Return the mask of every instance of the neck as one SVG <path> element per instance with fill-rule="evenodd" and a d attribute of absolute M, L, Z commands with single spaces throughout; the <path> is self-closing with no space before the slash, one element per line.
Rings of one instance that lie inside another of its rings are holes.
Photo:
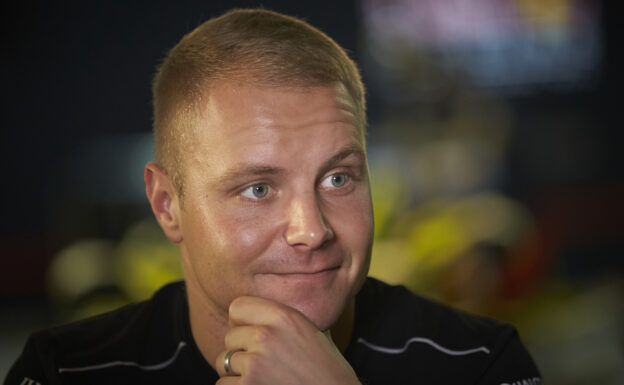
<path fill-rule="evenodd" d="M 353 333 L 355 314 L 355 299 L 351 298 L 348 302 L 343 312 L 331 329 L 331 336 L 334 343 L 341 352 L 344 353 L 350 342 Z"/>
<path fill-rule="evenodd" d="M 228 313 L 220 310 L 209 300 L 203 294 L 202 288 L 193 281 L 187 278 L 186 282 L 190 325 L 193 339 L 205 360 L 214 368 L 215 361 L 218 354 L 225 350 L 225 335 L 229 329 L 228 318 Z"/>

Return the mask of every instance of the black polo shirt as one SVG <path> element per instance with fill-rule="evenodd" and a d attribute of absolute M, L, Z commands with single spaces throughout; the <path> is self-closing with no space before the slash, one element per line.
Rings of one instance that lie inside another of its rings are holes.
<path fill-rule="evenodd" d="M 539 385 L 541 381 L 538 370 L 520 341 L 514 327 L 488 319 L 469 315 L 419 297 L 400 286 L 390 286 L 369 277 L 356 299 L 355 329 L 345 355 L 364 385 L 413 384 L 506 384 Z M 67 325 L 46 330 L 33 334 L 5 380 L 5 385 L 41 384 L 212 384 L 218 380 L 218 375 L 204 359 L 192 338 L 184 282 L 177 282 L 163 287 L 148 301 L 123 307 L 115 311 Z"/>

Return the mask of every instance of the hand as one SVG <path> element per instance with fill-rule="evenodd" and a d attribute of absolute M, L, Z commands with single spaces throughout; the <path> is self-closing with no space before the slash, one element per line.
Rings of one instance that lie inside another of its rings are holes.
<path fill-rule="evenodd" d="M 217 385 L 242 384 L 265 384 L 269 385 L 290 384 L 329 384 L 360 384 L 353 370 L 334 344 L 328 332 L 323 333 L 299 311 L 284 305 L 268 300 L 255 297 L 239 297 L 232 302 L 229 309 L 230 329 L 225 337 L 226 350 L 217 356 L 215 366 L 221 378 Z M 224 359 L 226 352 L 235 349 L 243 349 L 231 355 L 230 367 L 236 375 L 227 376 L 224 367 Z"/>

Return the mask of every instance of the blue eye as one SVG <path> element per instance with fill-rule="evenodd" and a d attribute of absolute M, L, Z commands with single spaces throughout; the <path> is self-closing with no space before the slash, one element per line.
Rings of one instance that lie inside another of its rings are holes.
<path fill-rule="evenodd" d="M 249 187 L 245 189 L 242 193 L 242 195 L 248 198 L 255 199 L 259 199 L 263 198 L 267 196 L 269 192 L 270 187 L 266 184 L 257 184 Z"/>
<path fill-rule="evenodd" d="M 336 174 L 331 176 L 331 181 L 332 185 L 336 187 L 340 187 L 344 185 L 347 181 L 347 176 L 343 174 Z"/>
<path fill-rule="evenodd" d="M 338 188 L 342 187 L 348 183 L 350 179 L 350 178 L 347 174 L 341 173 L 337 173 L 328 176 L 322 181 L 321 186 L 327 188 Z"/>

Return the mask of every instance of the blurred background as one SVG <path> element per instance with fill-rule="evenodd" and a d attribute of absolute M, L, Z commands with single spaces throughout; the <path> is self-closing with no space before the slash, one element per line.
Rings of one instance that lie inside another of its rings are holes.
<path fill-rule="evenodd" d="M 151 214 L 142 183 L 143 165 L 152 158 L 150 83 L 156 64 L 181 37 L 205 20 L 232 7 L 263 6 L 304 18 L 336 39 L 359 62 L 369 94 L 370 127 L 368 140 L 376 219 L 376 237 L 371 275 L 406 285 L 421 294 L 465 310 L 515 323 L 548 384 L 624 384 L 624 157 L 621 125 L 619 63 L 614 2 L 595 0 L 451 0 L 243 1 L 153 1 L 147 2 L 12 2 L 2 6 L 2 134 L 0 250 L 0 379 L 4 377 L 31 331 L 93 314 L 145 298 L 164 283 L 182 277 L 175 246 L 166 241 Z"/>

